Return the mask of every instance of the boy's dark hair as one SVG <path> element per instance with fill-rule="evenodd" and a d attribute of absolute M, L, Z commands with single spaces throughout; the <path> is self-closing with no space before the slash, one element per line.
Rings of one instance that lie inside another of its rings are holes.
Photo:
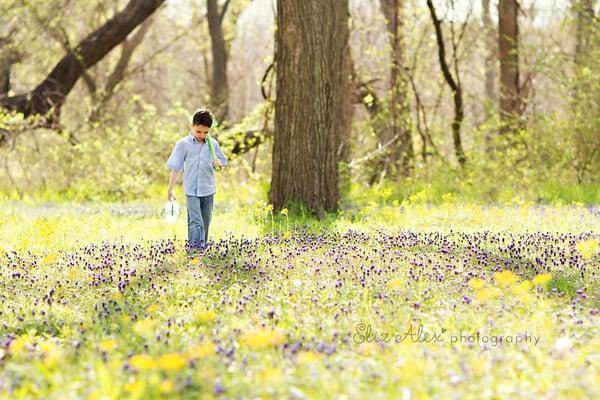
<path fill-rule="evenodd" d="M 192 120 L 192 125 L 200 125 L 211 128 L 213 121 L 213 117 L 210 111 L 206 109 L 201 109 L 196 111 L 193 115 Z"/>

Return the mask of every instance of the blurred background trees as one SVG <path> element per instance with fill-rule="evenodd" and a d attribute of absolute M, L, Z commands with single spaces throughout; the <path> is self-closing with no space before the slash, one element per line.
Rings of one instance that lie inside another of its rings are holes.
<path fill-rule="evenodd" d="M 181 0 L 153 1 L 99 0 L 93 3 L 69 0 L 5 0 L 0 6 L 0 190 L 8 196 L 50 196 L 122 199 L 156 196 L 166 181 L 164 162 L 175 140 L 188 132 L 188 115 L 198 107 L 210 106 L 222 124 L 215 135 L 231 153 L 233 164 L 221 177 L 221 184 L 255 184 L 264 189 L 260 195 L 280 206 L 295 199 L 316 209 L 330 202 L 319 191 L 317 205 L 300 196 L 266 198 L 270 188 L 278 192 L 277 177 L 281 166 L 298 165 L 291 154 L 276 158 L 278 138 L 309 157 L 302 145 L 295 142 L 301 134 L 312 140 L 336 137 L 315 162 L 330 165 L 331 153 L 341 163 L 318 174 L 323 180 L 307 180 L 297 184 L 308 188 L 337 186 L 331 176 L 339 174 L 340 200 L 357 199 L 365 186 L 390 189 L 398 199 L 421 190 L 434 202 L 447 192 L 472 201 L 494 202 L 515 199 L 598 202 L 600 175 L 600 59 L 599 4 L 594 0 L 349 0 L 347 12 L 348 44 L 341 65 L 331 51 L 316 52 L 301 73 L 281 76 L 281 48 L 274 49 L 279 5 L 273 0 Z M 322 98 L 318 87 L 294 84 L 337 77 L 314 74 L 327 70 L 319 62 L 338 70 L 344 90 L 323 110 L 316 109 Z M 344 33 L 325 25 L 310 25 L 322 47 Z M 299 37 L 297 45 L 289 48 L 297 58 L 309 37 Z M 306 107 L 284 108 L 297 94 Z M 299 87 L 306 91 L 281 92 L 281 87 Z M 318 129 L 309 116 L 321 112 Z M 301 2 L 304 13 L 310 13 L 312 2 Z M 306 30 L 311 19 L 305 14 L 300 20 Z"/>

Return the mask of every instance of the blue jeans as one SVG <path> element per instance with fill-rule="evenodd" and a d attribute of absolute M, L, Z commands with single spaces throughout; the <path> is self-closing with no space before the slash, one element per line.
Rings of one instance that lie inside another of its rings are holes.
<path fill-rule="evenodd" d="M 208 242 L 208 232 L 210 223 L 212 216 L 214 193 L 212 195 L 200 197 L 187 195 L 187 210 L 188 232 L 188 246 L 197 248 L 202 247 Z"/>

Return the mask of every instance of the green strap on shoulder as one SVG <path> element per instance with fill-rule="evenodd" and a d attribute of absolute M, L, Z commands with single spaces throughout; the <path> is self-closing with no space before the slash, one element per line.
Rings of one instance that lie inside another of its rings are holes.
<path fill-rule="evenodd" d="M 216 154 L 214 148 L 210 134 L 209 135 L 208 133 L 206 138 L 210 149 L 213 161 L 217 160 Z M 211 126 L 211 130 L 212 128 L 216 128 L 218 125 L 217 119 L 213 117 L 213 121 Z M 216 170 L 220 170 L 222 168 L 219 166 L 214 166 L 215 171 Z"/>

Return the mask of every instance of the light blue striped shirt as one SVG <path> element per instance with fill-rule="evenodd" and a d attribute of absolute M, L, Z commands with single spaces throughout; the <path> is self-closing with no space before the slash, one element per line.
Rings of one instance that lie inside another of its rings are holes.
<path fill-rule="evenodd" d="M 187 136 L 179 140 L 176 144 L 166 164 L 169 169 L 179 172 L 183 170 L 183 185 L 185 194 L 192 196 L 207 196 L 216 193 L 216 186 L 215 173 L 212 163 L 212 155 L 209 146 L 207 142 L 201 143 L 190 132 Z M 227 165 L 227 160 L 220 147 L 217 141 L 211 137 L 216 156 L 220 160 L 223 165 Z"/>

